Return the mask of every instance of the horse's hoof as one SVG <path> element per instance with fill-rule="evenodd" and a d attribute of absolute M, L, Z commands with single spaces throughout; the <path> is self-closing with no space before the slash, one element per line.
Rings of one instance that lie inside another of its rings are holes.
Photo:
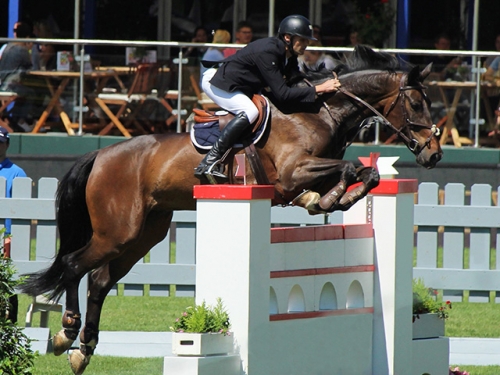
<path fill-rule="evenodd" d="M 302 207 L 310 211 L 319 211 L 322 209 L 318 210 L 318 203 L 320 199 L 320 195 L 319 193 L 308 190 L 302 193 L 295 198 L 291 203 L 293 206 L 297 206 Z"/>
<path fill-rule="evenodd" d="M 89 364 L 91 355 L 87 356 L 83 355 L 80 350 L 81 349 L 74 349 L 69 355 L 68 359 L 72 370 L 75 375 L 82 375 L 88 365 Z"/>
<path fill-rule="evenodd" d="M 64 329 L 59 331 L 56 335 L 54 335 L 52 340 L 53 342 L 53 347 L 54 355 L 58 356 L 62 354 L 70 348 L 74 341 L 74 340 L 69 339 L 65 334 Z"/>

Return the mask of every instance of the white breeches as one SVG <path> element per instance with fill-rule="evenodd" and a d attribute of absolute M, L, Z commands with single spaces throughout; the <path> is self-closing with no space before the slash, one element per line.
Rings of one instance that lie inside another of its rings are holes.
<path fill-rule="evenodd" d="M 258 118 L 258 112 L 257 108 L 253 103 L 250 98 L 240 91 L 231 92 L 227 92 L 216 87 L 210 84 L 210 81 L 217 71 L 214 67 L 204 72 L 202 80 L 202 88 L 209 98 L 222 108 L 236 115 L 242 112 L 246 114 L 251 124 Z"/>

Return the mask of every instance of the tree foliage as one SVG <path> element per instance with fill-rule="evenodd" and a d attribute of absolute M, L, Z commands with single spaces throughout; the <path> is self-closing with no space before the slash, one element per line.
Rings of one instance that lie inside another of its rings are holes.
<path fill-rule="evenodd" d="M 0 374 L 5 375 L 12 375 L 31 374 L 33 370 L 34 362 L 36 355 L 31 349 L 31 340 L 24 334 L 23 329 L 15 324 L 6 316 L 10 306 L 9 298 L 14 295 L 16 286 L 22 284 L 23 279 L 14 279 L 15 271 L 11 259 L 3 257 L 3 237 L 4 228 L 0 232 L 0 344 Z"/>

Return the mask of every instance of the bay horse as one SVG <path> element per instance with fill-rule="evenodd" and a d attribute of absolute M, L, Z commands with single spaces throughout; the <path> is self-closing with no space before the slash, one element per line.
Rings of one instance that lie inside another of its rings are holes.
<path fill-rule="evenodd" d="M 60 182 L 56 199 L 60 247 L 56 258 L 48 269 L 31 274 L 21 290 L 33 296 L 46 293 L 57 300 L 66 291 L 66 308 L 62 320 L 62 329 L 53 338 L 54 355 L 59 355 L 70 348 L 81 328 L 78 294 L 79 282 L 85 274 L 90 273 L 86 322 L 80 334 L 80 348 L 72 351 L 69 362 L 75 374 L 83 373 L 97 345 L 100 316 L 104 300 L 111 288 L 156 244 L 166 236 L 175 210 L 195 210 L 196 204 L 193 198 L 193 186 L 199 182 L 192 173 L 203 157 L 194 146 L 188 133 L 178 134 L 171 133 L 140 136 L 84 155 L 72 167 Z M 425 87 L 422 82 L 431 69 L 429 65 L 423 70 L 403 64 L 394 56 L 357 45 L 349 60 L 337 70 L 342 86 L 341 91 L 320 96 L 313 106 L 297 107 L 291 114 L 284 104 L 279 108 L 271 104 L 271 124 L 256 146 L 269 181 L 275 188 L 274 205 L 296 204 L 316 213 L 346 210 L 378 184 L 380 177 L 374 168 L 357 168 L 350 162 L 342 160 L 346 145 L 353 139 L 362 120 L 378 113 L 416 156 L 416 162 L 426 168 L 433 168 L 443 155 L 431 119 Z M 332 71 L 327 76 L 319 73 L 308 78 L 311 83 L 316 84 L 331 77 Z M 247 167 L 246 183 L 257 183 L 255 178 Z M 360 185 L 348 191 L 349 186 L 359 181 Z"/>

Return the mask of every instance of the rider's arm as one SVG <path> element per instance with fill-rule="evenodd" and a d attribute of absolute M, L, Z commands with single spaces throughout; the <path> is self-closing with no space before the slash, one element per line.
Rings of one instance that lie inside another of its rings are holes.
<path fill-rule="evenodd" d="M 341 85 L 339 80 L 337 78 L 333 78 L 333 79 L 328 80 L 316 86 L 315 85 L 316 93 L 319 94 L 336 91 L 340 88 Z"/>
<path fill-rule="evenodd" d="M 265 51 L 261 51 L 256 62 L 260 73 L 265 83 L 273 93 L 277 100 L 282 102 L 291 101 L 314 102 L 316 95 L 316 91 L 314 87 L 290 87 L 287 85 L 281 69 L 284 63 L 280 58 L 280 53 L 276 50 L 270 49 Z"/>

